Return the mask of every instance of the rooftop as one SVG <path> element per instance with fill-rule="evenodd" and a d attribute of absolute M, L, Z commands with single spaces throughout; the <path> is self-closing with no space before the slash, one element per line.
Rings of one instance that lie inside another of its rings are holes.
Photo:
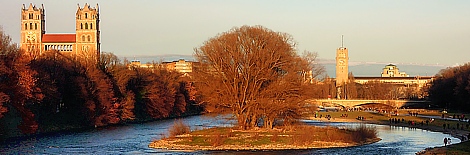
<path fill-rule="evenodd" d="M 44 34 L 42 37 L 42 42 L 45 43 L 75 43 L 76 41 L 76 34 Z"/>

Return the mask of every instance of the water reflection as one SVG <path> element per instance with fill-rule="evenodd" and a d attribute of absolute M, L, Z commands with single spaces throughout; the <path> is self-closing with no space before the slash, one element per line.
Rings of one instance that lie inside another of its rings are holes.
<path fill-rule="evenodd" d="M 167 129 L 173 124 L 174 120 L 165 120 L 161 121 L 139 124 L 132 124 L 124 126 L 92 130 L 78 133 L 66 132 L 50 135 L 33 137 L 22 139 L 12 140 L 0 145 L 0 154 L 148 154 L 152 153 L 163 154 L 249 154 L 257 153 L 268 154 L 373 154 L 413 154 L 428 147 L 443 146 L 443 138 L 451 135 L 441 133 L 403 127 L 398 127 L 383 125 L 370 125 L 376 127 L 378 131 L 378 135 L 382 140 L 373 144 L 355 147 L 345 148 L 322 149 L 283 151 L 230 151 L 232 152 L 220 151 L 182 152 L 154 149 L 148 148 L 148 144 L 152 141 L 161 138 L 163 134 L 167 133 Z M 200 116 L 193 116 L 182 119 L 184 123 L 190 125 L 192 129 L 200 129 L 215 126 L 230 126 L 233 121 L 224 117 L 215 118 Z M 305 121 L 307 124 L 323 126 L 353 127 L 359 125 L 358 123 L 328 123 L 313 121 Z M 451 137 L 453 143 L 460 143 L 459 139 Z"/>

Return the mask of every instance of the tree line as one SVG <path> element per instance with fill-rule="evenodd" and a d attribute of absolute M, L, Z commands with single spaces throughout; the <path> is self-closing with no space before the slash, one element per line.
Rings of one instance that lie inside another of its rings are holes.
<path fill-rule="evenodd" d="M 470 63 L 465 64 L 460 66 L 451 67 L 442 70 L 437 74 L 437 78 L 434 80 L 432 85 L 429 90 L 429 96 L 430 100 L 441 107 L 455 110 L 469 112 L 470 110 Z"/>
<path fill-rule="evenodd" d="M 189 79 L 178 72 L 169 70 L 156 63 L 153 68 L 142 68 L 129 66 L 121 62 L 113 53 L 102 53 L 98 62 L 95 58 L 80 58 L 55 51 L 48 51 L 39 56 L 32 55 L 28 52 L 20 50 L 16 44 L 11 43 L 11 38 L 0 31 L 0 128 L 0 137 L 9 135 L 16 126 L 24 134 L 30 134 L 67 129 L 87 127 L 98 127 L 129 122 L 142 121 L 180 116 L 189 113 L 197 113 L 201 111 L 201 107 L 196 104 L 194 98 L 195 89 Z"/>

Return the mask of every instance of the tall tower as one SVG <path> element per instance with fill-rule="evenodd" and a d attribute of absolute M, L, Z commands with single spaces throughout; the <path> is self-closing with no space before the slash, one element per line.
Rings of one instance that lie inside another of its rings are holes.
<path fill-rule="evenodd" d="M 100 38 L 99 21 L 100 23 L 99 16 L 99 7 L 97 3 L 95 8 L 92 8 L 86 3 L 82 9 L 78 4 L 78 8 L 76 14 L 76 52 L 77 56 L 87 58 L 91 58 L 95 57 L 99 61 L 100 51 Z"/>
<path fill-rule="evenodd" d="M 21 32 L 20 48 L 32 55 L 40 55 L 42 52 L 41 43 L 42 39 L 42 35 L 45 34 L 45 12 L 43 4 L 40 8 L 37 8 L 32 4 L 31 3 L 27 9 L 23 3 L 23 6 L 21 10 Z"/>
<path fill-rule="evenodd" d="M 341 47 L 339 47 L 336 51 L 336 86 L 337 88 L 343 86 L 348 80 L 348 59 L 349 61 L 348 53 L 348 49 L 345 47 L 343 47 L 343 37 L 342 35 Z"/>

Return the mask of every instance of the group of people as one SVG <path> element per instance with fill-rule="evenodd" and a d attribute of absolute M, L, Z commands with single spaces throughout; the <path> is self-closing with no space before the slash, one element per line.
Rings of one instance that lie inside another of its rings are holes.
<path fill-rule="evenodd" d="M 464 124 L 457 123 L 456 126 L 455 128 L 455 126 L 451 126 L 451 124 L 445 124 L 444 122 L 443 127 L 444 131 L 445 129 L 449 129 L 456 130 L 454 129 L 460 130 L 458 129 L 463 130 L 464 130 Z M 465 124 L 465 128 L 468 129 L 470 128 L 470 123 L 466 123 L 468 124 Z"/>
<path fill-rule="evenodd" d="M 327 118 L 329 120 L 332 118 L 331 115 L 327 114 L 329 115 L 326 115 L 325 118 Z M 318 113 L 315 113 L 314 117 L 317 118 L 318 117 Z M 319 117 L 320 118 L 322 118 L 324 116 L 320 114 Z"/>
<path fill-rule="evenodd" d="M 401 122 L 399 121 L 404 122 L 405 122 L 405 120 L 403 117 L 402 119 L 396 118 L 390 118 L 389 121 L 391 125 L 392 123 L 397 124 Z"/>
<path fill-rule="evenodd" d="M 362 116 L 359 116 L 355 119 L 360 120 L 366 120 L 366 118 Z"/>
<path fill-rule="evenodd" d="M 418 112 L 409 112 L 409 115 L 412 116 L 417 116 L 418 114 Z"/>
<path fill-rule="evenodd" d="M 445 146 L 450 145 L 451 145 L 451 138 L 446 138 L 445 136 L 444 140 L 444 144 Z"/>

